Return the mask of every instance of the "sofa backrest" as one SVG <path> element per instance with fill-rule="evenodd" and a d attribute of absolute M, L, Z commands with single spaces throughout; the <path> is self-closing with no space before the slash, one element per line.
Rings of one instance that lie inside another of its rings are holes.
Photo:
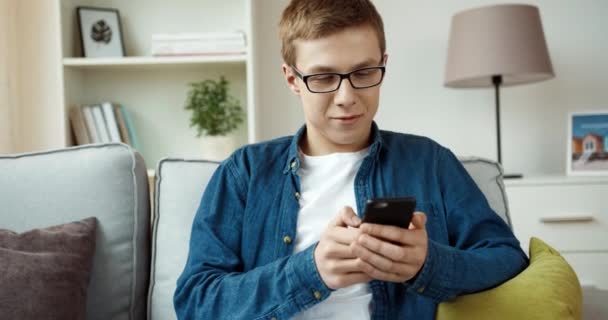
<path fill-rule="evenodd" d="M 502 167 L 499 163 L 486 159 L 475 157 L 461 157 L 459 160 L 484 194 L 489 203 L 490 207 L 511 227 L 511 222 L 509 212 L 508 201 L 503 180 L 503 171 Z"/>
<path fill-rule="evenodd" d="M 156 171 L 154 208 L 151 275 L 150 288 L 148 295 L 148 319 L 155 320 L 165 320 L 176 319 L 173 303 L 173 294 L 175 290 L 177 279 L 182 272 L 187 258 L 192 223 L 204 190 L 213 173 L 217 167 L 218 163 L 201 160 L 163 159 L 158 164 Z"/>
<path fill-rule="evenodd" d="M 193 220 L 204 190 L 218 163 L 200 160 L 164 159 L 159 162 L 156 172 L 156 184 L 153 231 L 152 263 L 148 307 L 148 315 L 150 320 L 167 320 L 176 319 L 173 303 L 173 294 L 175 290 L 177 279 L 182 272 L 187 258 L 191 228 Z M 508 210 L 502 177 L 502 169 L 497 163 L 487 160 L 476 158 L 461 158 L 464 166 L 486 196 L 491 206 L 505 221 L 509 221 Z"/>
<path fill-rule="evenodd" d="M 145 320 L 150 258 L 149 219 L 150 207 L 147 175 L 142 157 L 126 144 L 97 144 L 51 151 L 5 156 L 0 156 L 0 227 L 18 232 L 70 222 L 93 216 L 98 220 L 95 254 L 87 298 L 87 320 L 123 319 L 128 320 Z"/>

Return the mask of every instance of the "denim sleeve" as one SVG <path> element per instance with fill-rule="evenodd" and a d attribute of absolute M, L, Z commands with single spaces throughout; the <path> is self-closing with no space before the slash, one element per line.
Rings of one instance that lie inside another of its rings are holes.
<path fill-rule="evenodd" d="M 412 283 L 406 283 L 407 288 L 428 297 L 437 302 L 446 301 L 458 295 L 485 290 L 498 285 L 515 276 L 527 266 L 527 258 L 510 228 L 490 207 L 485 197 L 458 159 L 448 149 L 440 148 L 437 165 L 437 177 L 443 208 L 438 209 L 446 214 L 449 246 L 429 239 L 427 258 L 423 267 Z"/>
<path fill-rule="evenodd" d="M 288 318 L 300 311 L 328 297 L 331 290 L 327 288 L 321 279 L 315 265 L 313 256 L 314 246 L 293 255 L 281 258 L 263 266 L 244 272 L 240 256 L 243 215 L 247 193 L 246 183 L 240 180 L 234 163 L 230 159 L 221 164 L 212 177 L 204 193 L 192 226 L 189 253 L 185 268 L 177 283 L 177 287 L 174 296 L 174 304 L 178 319 L 270 319 L 274 317 L 278 319 Z"/>

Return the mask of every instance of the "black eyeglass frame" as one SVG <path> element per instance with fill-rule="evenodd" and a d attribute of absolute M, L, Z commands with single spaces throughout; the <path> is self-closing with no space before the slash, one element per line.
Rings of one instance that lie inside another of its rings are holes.
<path fill-rule="evenodd" d="M 385 74 L 386 68 L 385 66 L 381 66 L 367 67 L 359 69 L 346 73 L 319 73 L 315 74 L 305 75 L 299 70 L 294 66 L 290 66 L 294 72 L 305 84 L 308 90 L 312 93 L 327 93 L 334 92 L 340 89 L 341 84 L 346 77 L 353 88 L 358 89 L 364 89 L 374 87 L 380 85 L 382 82 Z M 314 91 L 310 89 L 308 82 L 308 78 L 315 76 L 320 76 L 322 75 L 336 75 L 340 77 L 337 88 L 333 90 L 327 91 Z M 370 69 L 377 69 L 381 70 L 381 74 L 380 81 L 373 85 L 361 87 L 355 86 L 352 81 L 350 76 L 354 73 L 362 71 Z"/>

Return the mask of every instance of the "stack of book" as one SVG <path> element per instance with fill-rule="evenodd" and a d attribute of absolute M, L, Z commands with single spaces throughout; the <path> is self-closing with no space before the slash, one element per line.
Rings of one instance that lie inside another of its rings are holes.
<path fill-rule="evenodd" d="M 238 55 L 246 53 L 246 44 L 245 33 L 238 31 L 236 32 L 219 32 L 197 33 L 156 34 L 152 35 L 151 48 L 151 55 L 156 56 L 185 56 L 208 55 Z"/>
<path fill-rule="evenodd" d="M 79 145 L 94 143 L 121 142 L 125 143 L 137 149 L 140 147 L 133 123 L 127 109 L 118 104 L 108 102 L 104 102 L 100 104 L 77 106 L 71 108 L 69 114 L 69 118 L 76 144 Z"/>

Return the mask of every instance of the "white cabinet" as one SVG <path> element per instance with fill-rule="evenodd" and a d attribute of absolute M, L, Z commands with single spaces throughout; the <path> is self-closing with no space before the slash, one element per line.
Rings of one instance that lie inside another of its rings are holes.
<path fill-rule="evenodd" d="M 530 237 L 538 237 L 559 251 L 575 270 L 583 288 L 585 309 L 584 314 L 585 319 L 608 319 L 608 250 L 608 177 L 543 177 L 541 178 L 526 178 L 519 180 L 505 180 L 511 218 L 515 234 L 521 242 L 523 248 L 527 253 Z"/>

